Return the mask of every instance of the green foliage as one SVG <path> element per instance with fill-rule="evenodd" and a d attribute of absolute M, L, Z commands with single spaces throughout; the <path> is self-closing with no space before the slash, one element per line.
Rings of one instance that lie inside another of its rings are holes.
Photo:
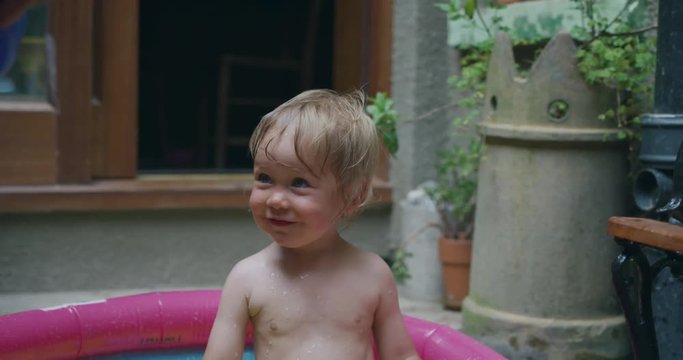
<path fill-rule="evenodd" d="M 452 0 L 447 3 L 439 3 L 435 4 L 436 7 L 446 12 L 450 20 L 457 20 L 469 18 L 469 19 L 473 18 L 474 14 L 477 4 L 476 0 Z"/>
<path fill-rule="evenodd" d="M 449 20 L 459 21 L 457 20 L 465 20 L 468 26 L 474 28 L 481 27 L 491 38 L 493 34 L 490 25 L 494 26 L 493 30 L 507 31 L 508 29 L 502 25 L 502 17 L 498 16 L 492 16 L 492 24 L 488 24 L 481 15 L 479 0 L 451 0 L 446 3 L 436 3 L 435 6 L 445 12 L 446 12 Z M 488 0 L 485 4 L 488 9 L 503 8 L 495 0 Z M 478 21 L 474 19 L 476 15 Z"/>
<path fill-rule="evenodd" d="M 385 92 L 378 92 L 374 97 L 369 97 L 370 104 L 366 106 L 366 111 L 372 118 L 376 126 L 382 137 L 384 144 L 391 155 L 394 156 L 398 150 L 398 137 L 396 129 L 396 124 L 398 115 L 394 107 L 394 102 Z"/>
<path fill-rule="evenodd" d="M 443 235 L 448 238 L 456 238 L 459 233 L 471 238 L 474 224 L 475 198 L 477 187 L 477 175 L 482 154 L 482 143 L 480 138 L 473 138 L 468 147 L 453 146 L 445 150 L 440 154 L 437 166 L 437 181 L 435 186 L 426 189 L 427 193 L 434 201 L 443 223 Z"/>
<path fill-rule="evenodd" d="M 393 274 L 395 281 L 399 284 L 404 284 L 406 280 L 410 279 L 411 277 L 408 267 L 406 263 L 406 259 L 413 256 L 413 254 L 405 250 L 404 246 L 397 246 L 399 247 L 392 248 L 390 252 L 391 262 L 391 270 Z"/>
<path fill-rule="evenodd" d="M 632 130 L 637 129 L 640 121 L 640 114 L 650 112 L 653 106 L 653 84 L 652 77 L 654 72 L 656 59 L 655 53 L 656 45 L 655 38 L 646 34 L 652 27 L 634 29 L 626 19 L 632 18 L 637 0 L 628 0 L 617 18 L 608 20 L 597 11 L 592 1 L 572 0 L 581 13 L 585 27 L 576 27 L 572 32 L 573 37 L 583 44 L 577 53 L 578 67 L 589 84 L 604 86 L 616 91 L 616 107 L 598 116 L 599 121 L 614 120 L 620 129 L 619 138 L 632 138 L 638 136 L 638 132 Z"/>
<path fill-rule="evenodd" d="M 480 115 L 480 110 L 485 97 L 485 84 L 488 67 L 488 63 L 493 45 L 493 40 L 489 40 L 461 49 L 462 55 L 460 64 L 461 68 L 461 74 L 452 76 L 447 80 L 452 90 L 459 92 L 457 98 L 457 105 L 461 108 L 466 110 L 464 116 L 455 118 L 452 123 L 459 129 L 465 129 L 476 121 Z"/>

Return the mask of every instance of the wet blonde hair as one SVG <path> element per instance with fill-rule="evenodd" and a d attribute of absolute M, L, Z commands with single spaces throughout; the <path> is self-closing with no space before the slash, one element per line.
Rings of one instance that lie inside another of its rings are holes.
<path fill-rule="evenodd" d="M 252 134 L 249 145 L 252 157 L 256 157 L 258 151 L 265 151 L 265 155 L 270 159 L 269 144 L 288 129 L 294 132 L 294 147 L 297 158 L 315 175 L 319 176 L 325 171 L 330 171 L 336 180 L 347 207 L 352 205 L 358 208 L 366 204 L 371 196 L 371 179 L 374 174 L 380 147 L 380 139 L 373 121 L 364 111 L 364 96 L 362 92 L 356 91 L 345 94 L 339 94 L 330 90 L 308 90 L 287 101 L 263 117 Z"/>

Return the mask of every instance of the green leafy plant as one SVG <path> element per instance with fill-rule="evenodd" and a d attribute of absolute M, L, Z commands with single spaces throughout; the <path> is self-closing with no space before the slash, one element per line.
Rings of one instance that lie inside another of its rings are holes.
<path fill-rule="evenodd" d="M 398 137 L 396 129 L 396 124 L 398 115 L 394 107 L 394 102 L 385 92 L 378 92 L 375 96 L 369 98 L 370 102 L 366 107 L 366 111 L 372 118 L 376 126 L 382 137 L 383 142 L 389 153 L 394 157 L 398 149 Z"/>
<path fill-rule="evenodd" d="M 437 180 L 435 185 L 426 189 L 427 193 L 433 200 L 442 221 L 442 233 L 447 238 L 455 239 L 460 236 L 471 239 L 474 228 L 474 215 L 476 202 L 477 176 L 482 155 L 482 143 L 480 138 L 473 138 L 467 147 L 452 146 L 441 153 L 437 165 Z"/>
<path fill-rule="evenodd" d="M 448 82 L 452 90 L 458 93 L 456 105 L 460 108 L 465 110 L 464 115 L 453 119 L 453 125 L 460 130 L 466 131 L 468 127 L 479 119 L 485 95 L 485 89 L 486 76 L 489 60 L 493 45 L 491 38 L 486 41 L 461 48 L 462 56 L 460 61 L 461 69 L 460 74 L 449 77 Z"/>
<path fill-rule="evenodd" d="M 572 0 L 581 15 L 584 26 L 577 26 L 572 31 L 572 36 L 582 44 L 577 54 L 578 66 L 587 81 L 591 84 L 602 85 L 615 91 L 616 107 L 598 116 L 600 120 L 615 120 L 620 130 L 618 136 L 623 139 L 628 138 L 638 140 L 638 129 L 641 114 L 651 111 L 653 106 L 653 76 L 656 59 L 655 55 L 656 39 L 652 36 L 647 36 L 647 32 L 656 29 L 655 24 L 636 28 L 631 19 L 639 1 L 635 0 L 626 1 L 617 16 L 610 20 L 603 16 L 596 8 L 595 1 L 583 0 Z"/>
<path fill-rule="evenodd" d="M 388 261 L 395 280 L 399 284 L 404 284 L 411 277 L 410 272 L 406 263 L 407 258 L 411 257 L 414 255 L 407 251 L 404 246 L 398 246 L 391 248 Z"/>

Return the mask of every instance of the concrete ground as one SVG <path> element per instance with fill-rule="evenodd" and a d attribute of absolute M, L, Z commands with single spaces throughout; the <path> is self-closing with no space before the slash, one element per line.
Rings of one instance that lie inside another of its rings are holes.
<path fill-rule="evenodd" d="M 111 297 L 122 296 L 141 293 L 158 290 L 161 291 L 169 289 L 130 289 L 128 290 L 71 291 L 65 292 L 33 293 L 0 293 L 0 315 L 33 309 L 47 308 L 67 304 L 86 302 L 104 299 Z M 400 297 L 400 305 L 401 309 L 404 314 L 439 323 L 446 324 L 456 329 L 461 329 L 461 313 L 455 311 L 445 310 L 440 303 L 424 301 L 412 300 L 404 297 Z"/>

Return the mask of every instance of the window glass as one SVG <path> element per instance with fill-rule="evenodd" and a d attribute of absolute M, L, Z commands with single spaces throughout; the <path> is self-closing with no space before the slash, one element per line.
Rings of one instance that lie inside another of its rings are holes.
<path fill-rule="evenodd" d="M 4 75 L 0 75 L 0 101 L 13 101 L 46 100 L 48 91 L 47 70 L 47 53 L 46 49 L 47 41 L 47 5 L 41 5 L 29 9 L 23 18 L 13 25 L 14 29 L 13 35 L 19 42 L 14 55 L 9 58 L 15 58 L 9 69 Z M 10 48 L 10 54 L 14 53 Z"/>

